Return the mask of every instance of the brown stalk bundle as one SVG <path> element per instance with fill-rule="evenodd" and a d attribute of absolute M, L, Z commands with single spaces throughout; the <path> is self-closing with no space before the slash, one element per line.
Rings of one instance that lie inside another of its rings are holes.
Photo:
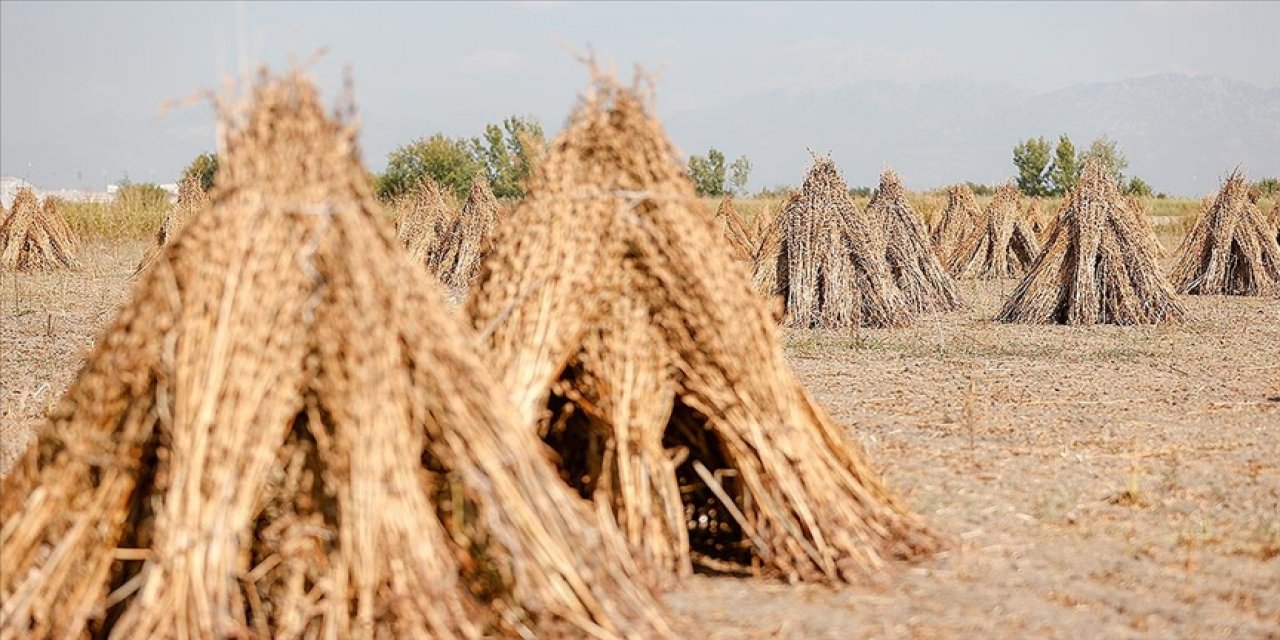
<path fill-rule="evenodd" d="M 938 256 L 944 260 L 952 255 L 966 236 L 976 229 L 977 222 L 981 215 L 981 210 L 972 189 L 966 184 L 960 184 L 947 189 L 948 202 L 932 232 L 932 239 Z"/>
<path fill-rule="evenodd" d="M 767 230 L 776 218 L 775 212 L 771 211 L 768 203 L 762 204 L 759 212 L 752 220 L 749 230 L 752 237 L 756 239 L 756 249 L 757 252 Z"/>
<path fill-rule="evenodd" d="M 53 236 L 64 238 L 67 244 L 73 252 L 78 252 L 81 247 L 81 243 L 72 230 L 66 218 L 61 212 L 59 199 L 48 195 L 42 202 L 42 216 L 47 223 Z"/>
<path fill-rule="evenodd" d="M 404 212 L 396 222 L 397 240 L 407 249 L 414 262 L 425 265 L 430 273 L 436 273 L 439 265 L 432 263 L 432 257 L 441 255 L 436 249 L 455 221 L 453 209 L 443 188 L 435 181 L 427 177 L 423 177 L 406 204 Z"/>
<path fill-rule="evenodd" d="M 15 195 L 13 206 L 0 224 L 0 271 L 42 271 L 62 269 L 74 269 L 80 267 L 75 255 L 79 244 L 53 198 L 46 198 L 42 206 L 31 187 L 23 187 Z"/>
<path fill-rule="evenodd" d="M 141 274 L 152 266 L 163 254 L 165 249 L 188 223 L 199 214 L 209 209 L 211 205 L 210 197 L 205 191 L 199 177 L 193 173 L 184 177 L 179 184 L 177 202 L 165 213 L 160 226 L 155 234 L 153 243 L 145 252 L 134 274 Z"/>
<path fill-rule="evenodd" d="M 1171 286 L 1160 270 L 1151 237 L 1139 218 L 1143 214 L 1133 209 L 1131 201 L 1123 197 L 1104 165 L 1095 159 L 1086 163 L 1079 182 L 1069 195 L 1049 234 L 1044 250 L 996 318 L 1003 322 L 1081 325 L 1106 324 L 1130 325 L 1159 323 L 1180 320 L 1185 314 Z"/>
<path fill-rule="evenodd" d="M 481 173 L 476 176 L 459 214 L 452 222 L 447 232 L 437 244 L 436 253 L 432 260 L 437 278 L 451 290 L 458 291 L 465 290 L 478 271 L 481 260 L 491 248 L 493 234 L 500 216 L 501 209 L 486 176 Z"/>
<path fill-rule="evenodd" d="M 535 436 L 517 427 L 513 409 L 469 346 L 474 339 L 451 319 L 432 282 L 396 248 L 358 159 L 354 128 L 324 113 L 311 83 L 296 72 L 283 78 L 260 77 L 245 113 L 225 118 L 219 181 L 212 210 L 194 219 L 148 272 L 52 415 L 52 422 L 4 487 L 0 535 L 0 637 L 471 638 L 492 635 L 609 637 L 670 635 L 650 592 L 630 582 L 623 542 L 592 527 L 593 517 L 561 483 Z"/>
<path fill-rule="evenodd" d="M 1027 220 L 1038 241 L 1042 242 L 1047 239 L 1049 231 L 1053 225 L 1053 220 L 1047 217 L 1042 208 L 1040 199 L 1035 198 L 1029 198 L 1022 217 Z"/>
<path fill-rule="evenodd" d="M 1162 258 L 1167 256 L 1168 252 L 1160 241 L 1156 232 L 1156 226 L 1147 211 L 1145 201 L 1141 198 L 1135 195 L 1128 195 L 1126 199 L 1137 220 L 1141 225 L 1145 233 L 1149 238 L 1158 258 Z"/>
<path fill-rule="evenodd" d="M 766 296 L 782 296 L 786 321 L 790 326 L 802 328 L 841 328 L 855 326 L 889 327 L 905 324 L 911 317 L 912 307 L 897 289 L 886 256 L 887 248 L 881 225 L 858 210 L 838 169 L 832 159 L 815 155 L 801 190 L 793 195 L 777 216 L 777 247 L 762 253 L 757 261 L 754 282 L 771 287 L 757 290 Z"/>
<path fill-rule="evenodd" d="M 1255 203 L 1250 201 L 1244 175 L 1238 171 L 1231 174 L 1220 189 L 1210 208 L 1199 216 L 1182 242 L 1170 279 L 1179 292 L 1195 295 L 1231 295 L 1254 296 L 1280 295 L 1280 249 L 1275 232 Z"/>
<path fill-rule="evenodd" d="M 1007 183 L 998 188 L 992 200 L 983 212 L 975 228 L 961 243 L 949 261 L 949 270 L 953 275 L 963 278 L 993 279 L 1011 277 L 1021 277 L 1037 258 L 1040 248 L 1034 231 L 1021 214 L 1018 207 L 1019 193 L 1015 185 Z"/>
<path fill-rule="evenodd" d="M 867 215 L 881 224 L 886 246 L 885 258 L 895 283 L 904 300 L 917 313 L 952 311 L 961 307 L 960 297 L 955 285 L 935 253 L 925 225 L 907 199 L 906 192 L 897 174 L 890 169 L 882 173 L 877 192 L 868 205 Z"/>
<path fill-rule="evenodd" d="M 726 239 L 732 255 L 738 261 L 750 263 L 755 255 L 756 247 L 755 238 L 742 217 L 733 205 L 733 196 L 726 196 L 720 203 L 715 214 L 715 219 L 721 231 L 721 235 Z"/>
<path fill-rule="evenodd" d="M 757 242 L 751 262 L 752 287 L 755 292 L 773 300 L 782 301 L 781 297 L 777 296 L 778 255 L 781 249 L 781 224 L 783 217 L 776 214 L 768 213 L 766 208 L 755 220 Z M 781 210 L 785 210 L 792 200 L 798 198 L 798 192 L 792 192 L 785 199 Z M 780 321 L 783 315 L 781 309 L 776 315 Z"/>
<path fill-rule="evenodd" d="M 1280 242 L 1280 199 L 1273 206 L 1269 215 L 1269 220 L 1272 227 L 1276 232 L 1277 242 Z"/>
<path fill-rule="evenodd" d="M 502 228 L 465 309 L 491 349 L 491 363 L 507 386 L 529 431 L 537 431 L 558 453 L 563 478 L 615 519 L 641 565 L 656 567 L 673 580 L 690 573 L 695 564 L 719 570 L 758 572 L 794 580 L 853 580 L 895 558 L 914 557 L 937 547 L 935 536 L 886 489 L 860 453 L 815 405 L 786 364 L 775 326 L 763 302 L 752 293 L 747 273 L 720 241 L 711 217 L 693 215 L 698 201 L 676 154 L 639 90 L 622 88 L 613 78 L 598 76 L 529 185 L 528 194 Z"/>

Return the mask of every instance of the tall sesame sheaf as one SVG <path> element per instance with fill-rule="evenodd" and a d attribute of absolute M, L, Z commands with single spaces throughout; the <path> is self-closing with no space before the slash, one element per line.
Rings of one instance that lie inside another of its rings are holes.
<path fill-rule="evenodd" d="M 883 327 L 900 326 L 909 322 L 914 313 L 913 301 L 898 289 L 887 257 L 888 249 L 884 223 L 859 210 L 850 195 L 847 184 L 833 161 L 829 157 L 814 156 L 802 186 L 786 203 L 775 222 L 775 239 L 757 261 L 754 280 L 759 291 L 767 296 L 779 296 L 783 303 L 784 322 L 790 327 L 831 329 L 858 326 Z"/>
<path fill-rule="evenodd" d="M 932 232 L 932 237 L 936 251 L 941 261 L 946 264 L 949 258 L 958 248 L 963 239 L 975 228 L 981 212 L 971 188 L 965 184 L 950 187 L 947 191 L 948 201 Z"/>
<path fill-rule="evenodd" d="M 55 200 L 47 197 L 42 206 L 31 187 L 24 187 L 16 193 L 12 207 L 0 222 L 0 271 L 45 271 L 80 268 L 76 256 L 79 244 L 66 220 L 62 215 Z"/>
<path fill-rule="evenodd" d="M 3 488 L 0 589 L 4 637 L 436 637 L 538 636 L 653 637 L 671 634 L 650 591 L 632 581 L 631 563 L 578 500 L 562 486 L 535 435 L 518 428 L 515 412 L 471 349 L 476 339 L 452 320 L 437 288 L 395 245 L 357 158 L 354 127 L 322 110 L 313 85 L 298 72 L 275 78 L 263 73 L 243 107 L 223 106 L 225 138 L 212 209 L 192 219 L 146 273 L 53 414 L 51 422 Z"/>
<path fill-rule="evenodd" d="M 1211 204 L 1202 211 L 1181 244 L 1170 278 L 1178 292 L 1197 295 L 1280 296 L 1280 247 L 1277 243 L 1277 234 L 1255 203 L 1250 200 L 1245 175 L 1235 171 L 1225 181 Z"/>
<path fill-rule="evenodd" d="M 1005 322 L 1050 323 L 1077 325 L 1110 324 L 1153 324 L 1180 320 L 1185 314 L 1172 287 L 1159 268 L 1154 240 L 1133 204 L 1123 196 L 1103 164 L 1090 159 L 1050 230 L 1043 252 L 1000 312 L 998 319 Z"/>
<path fill-rule="evenodd" d="M 1019 191 L 1011 182 L 998 187 L 992 200 L 984 210 L 974 228 L 959 245 L 949 260 L 948 268 L 951 274 L 960 278 L 992 279 L 1016 277 L 1022 277 L 1039 255 L 1040 249 L 1036 234 L 1019 209 Z"/>
<path fill-rule="evenodd" d="M 885 240 L 885 260 L 894 283 L 914 313 L 926 313 L 952 311 L 961 307 L 959 291 L 937 257 L 930 242 L 926 227 L 917 212 L 907 199 L 905 190 L 897 174 L 887 169 L 882 175 L 877 191 L 867 208 L 867 215 L 880 224 Z"/>
<path fill-rule="evenodd" d="M 786 363 L 772 316 L 752 290 L 746 267 L 732 257 L 712 219 L 694 214 L 697 196 L 644 94 L 600 74 L 541 163 L 525 198 L 499 230 L 493 252 L 484 263 L 465 311 L 489 348 L 489 360 L 517 407 L 524 429 L 541 437 L 557 452 L 563 480 L 613 518 L 639 563 L 677 580 L 699 565 L 722 571 L 756 572 L 792 580 L 853 581 L 883 569 L 892 559 L 916 557 L 938 548 L 938 539 L 888 491 L 860 452 L 813 402 Z"/>
<path fill-rule="evenodd" d="M 155 233 L 152 245 L 146 250 L 136 270 L 135 275 L 143 273 L 163 255 L 166 246 L 170 243 L 192 218 L 210 209 L 210 200 L 201 183 L 200 177 L 194 172 L 184 177 L 179 184 L 177 202 L 165 213 L 160 226 Z"/>

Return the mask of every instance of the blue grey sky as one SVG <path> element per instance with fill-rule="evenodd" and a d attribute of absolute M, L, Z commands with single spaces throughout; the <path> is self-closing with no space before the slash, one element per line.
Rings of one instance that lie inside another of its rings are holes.
<path fill-rule="evenodd" d="M 892 157 L 860 158 L 858 148 L 835 147 L 790 124 L 785 111 L 752 111 L 755 103 L 809 96 L 832 103 L 826 113 L 840 114 L 840 96 L 881 86 L 971 86 L 992 96 L 1035 96 L 1076 86 L 1169 74 L 1218 77 L 1254 86 L 1272 100 L 1280 87 L 1280 2 L 991 3 L 727 3 L 674 4 L 486 3 L 33 3 L 4 1 L 0 6 L 0 173 L 28 178 L 41 187 L 99 187 L 127 176 L 136 181 L 172 181 L 192 155 L 213 148 L 212 111 L 203 104 L 158 115 L 161 103 L 217 86 L 220 78 L 263 62 L 277 68 L 326 47 L 312 73 L 332 95 L 346 66 L 352 67 L 362 123 L 365 163 L 378 171 L 395 145 L 435 132 L 475 136 L 485 124 L 511 114 L 535 115 L 550 132 L 559 128 L 588 75 L 566 49 L 588 50 L 628 74 L 635 63 L 658 72 L 657 105 L 677 146 L 695 154 L 714 144 L 732 157 L 745 152 L 756 164 L 753 187 L 798 182 L 807 160 L 806 146 L 832 151 L 862 171 L 850 183 L 872 183 L 865 167 L 919 167 L 917 179 L 903 171 L 909 187 L 922 188 L 962 179 L 998 180 L 1009 156 L 954 157 L 954 168 L 925 164 L 877 135 L 887 127 L 871 124 L 861 131 L 858 117 L 830 124 Z M 708 139 L 716 128 L 701 125 L 739 117 L 738 139 Z M 1196 174 L 1169 188 L 1194 192 L 1213 178 Z M 1050 123 L 1025 135 L 1057 135 Z M 1261 136 L 1280 138 L 1280 122 Z M 947 150 L 925 148 L 918 155 L 945 155 Z M 1123 126 L 1112 135 L 1126 148 Z"/>

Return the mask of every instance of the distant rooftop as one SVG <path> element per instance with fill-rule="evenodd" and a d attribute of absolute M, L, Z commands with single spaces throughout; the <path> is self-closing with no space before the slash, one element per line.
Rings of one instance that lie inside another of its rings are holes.
<path fill-rule="evenodd" d="M 78 189 L 66 189 L 44 190 L 24 179 L 12 176 L 2 176 L 0 180 L 0 202 L 6 209 L 12 206 L 13 200 L 19 190 L 24 187 L 29 187 L 33 189 L 38 197 L 43 198 L 51 196 L 70 202 L 111 202 L 118 190 L 118 185 L 108 185 L 104 191 L 97 191 Z M 176 200 L 178 189 L 177 184 L 170 183 L 157 185 L 170 194 L 170 201 Z"/>

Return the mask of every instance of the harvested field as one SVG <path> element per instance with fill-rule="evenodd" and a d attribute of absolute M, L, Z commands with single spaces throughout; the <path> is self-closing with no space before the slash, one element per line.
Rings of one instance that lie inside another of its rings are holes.
<path fill-rule="evenodd" d="M 958 282 L 967 310 L 920 316 L 907 328 L 785 332 L 787 357 L 805 385 L 839 425 L 860 444 L 894 490 L 954 543 L 950 552 L 903 568 L 880 584 L 839 587 L 791 586 L 762 580 L 698 576 L 667 595 L 671 610 L 708 638 L 986 637 L 1111 638 L 1229 637 L 1274 638 L 1280 631 L 1280 443 L 1280 301 L 1263 298 L 1179 295 L 1188 312 L 1185 322 L 1166 326 L 1088 328 L 998 324 L 991 320 L 1017 283 L 1007 280 Z M 83 270 L 0 275 L 0 434 L 5 454 L 69 383 L 95 338 L 127 295 L 146 241 L 87 242 L 79 254 Z"/>

